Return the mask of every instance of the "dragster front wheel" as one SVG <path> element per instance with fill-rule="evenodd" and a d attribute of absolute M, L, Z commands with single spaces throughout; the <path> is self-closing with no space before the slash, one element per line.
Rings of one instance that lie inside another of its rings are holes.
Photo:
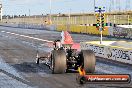
<path fill-rule="evenodd" d="M 38 52 L 37 50 L 36 60 L 36 64 L 39 64 L 39 57 Z"/>
<path fill-rule="evenodd" d="M 39 64 L 39 58 L 36 58 L 36 64 Z"/>

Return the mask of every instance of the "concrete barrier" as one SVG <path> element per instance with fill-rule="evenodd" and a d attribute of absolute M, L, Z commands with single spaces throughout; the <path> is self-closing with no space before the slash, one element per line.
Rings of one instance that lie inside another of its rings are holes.
<path fill-rule="evenodd" d="M 19 22 L 18 27 L 22 28 L 35 29 L 48 30 L 56 30 L 56 25 L 49 25 L 37 24 L 30 24 L 20 23 Z"/>
<path fill-rule="evenodd" d="M 31 29 L 35 29 L 48 30 L 56 30 L 56 26 L 54 25 L 50 25 L 36 24 L 28 24 L 23 22 L 23 23 L 16 24 L 14 23 L 0 23 L 0 26 L 10 27 L 19 28 L 24 28 Z"/>
<path fill-rule="evenodd" d="M 52 31 L 56 31 L 57 29 L 56 25 L 47 25 L 46 27 L 47 29 Z"/>
<path fill-rule="evenodd" d="M 99 41 L 94 41 L 90 42 L 81 42 L 81 48 L 82 50 L 86 50 L 89 49 L 94 51 L 96 56 L 111 60 L 112 60 L 124 63 L 132 64 L 132 42 L 128 42 L 130 43 L 123 41 L 118 42 L 116 41 L 104 41 L 102 45 L 99 44 Z"/>
<path fill-rule="evenodd" d="M 11 27 L 18 27 L 18 24 L 10 23 L 0 23 L 0 26 Z"/>
<path fill-rule="evenodd" d="M 45 29 L 46 27 L 46 25 L 40 24 L 28 24 L 24 23 L 20 23 L 19 22 L 18 27 L 22 28 L 35 29 Z"/>
<path fill-rule="evenodd" d="M 132 25 L 118 25 L 115 27 L 109 27 L 109 33 L 108 34 L 112 36 L 121 37 L 129 38 L 132 39 Z"/>

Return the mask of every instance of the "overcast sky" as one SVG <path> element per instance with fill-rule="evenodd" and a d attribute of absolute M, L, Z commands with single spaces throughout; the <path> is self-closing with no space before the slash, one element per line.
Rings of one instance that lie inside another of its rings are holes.
<path fill-rule="evenodd" d="M 29 8 L 30 10 L 30 14 L 33 15 L 48 14 L 50 12 L 49 9 L 49 2 L 50 0 L 6 0 L 2 0 L 3 8 L 3 14 L 15 15 L 19 15 L 20 13 L 20 15 L 25 14 L 29 15 Z M 84 11 L 86 13 L 95 11 L 94 10 L 94 0 L 52 0 L 50 1 L 52 1 L 52 8 L 51 12 L 56 14 L 61 13 L 68 13 L 71 8 L 71 13 L 82 13 Z M 119 5 L 120 5 L 121 11 L 126 9 L 126 5 L 130 8 L 127 8 L 131 10 L 132 10 L 132 0 L 101 0 L 95 0 L 96 2 L 96 6 L 104 6 L 106 7 L 106 11 L 109 11 L 110 9 L 115 10 L 119 9 Z M 126 2 L 126 1 L 128 2 L 130 1 L 130 3 L 126 4 Z M 120 1 L 120 4 L 119 3 L 119 1 Z M 111 1 L 111 3 L 109 2 Z"/>

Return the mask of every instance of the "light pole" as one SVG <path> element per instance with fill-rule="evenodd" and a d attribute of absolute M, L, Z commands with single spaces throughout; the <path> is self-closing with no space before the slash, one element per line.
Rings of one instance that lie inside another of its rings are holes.
<path fill-rule="evenodd" d="M 29 10 L 29 20 L 28 20 L 30 24 L 30 8 Z"/>
<path fill-rule="evenodd" d="M 30 8 L 29 10 L 29 19 L 30 17 Z"/>
<path fill-rule="evenodd" d="M 82 24 L 84 24 L 84 10 L 82 10 Z"/>
<path fill-rule="evenodd" d="M 52 3 L 52 0 L 50 0 L 50 10 L 49 21 L 51 25 L 52 20 L 51 19 L 51 15 L 52 5 L 51 7 Z"/>
<path fill-rule="evenodd" d="M 94 13 L 95 11 L 95 0 L 94 1 Z"/>
<path fill-rule="evenodd" d="M 58 19 L 61 13 L 57 14 L 57 23 L 56 21 L 57 27 L 59 23 L 59 19 Z"/>
<path fill-rule="evenodd" d="M 102 23 L 103 21 L 101 16 L 102 14 L 102 12 L 106 11 L 101 9 L 103 8 L 100 7 L 99 7 L 94 8 L 99 10 L 94 11 L 99 13 L 99 19 L 100 17 L 99 22 L 99 28 L 101 35 L 100 44 L 102 44 L 102 35 L 103 27 L 104 23 Z M 102 7 L 104 8 L 106 7 Z"/>
<path fill-rule="evenodd" d="M 100 24 L 99 28 L 101 35 L 100 45 L 101 43 L 102 45 L 102 30 L 101 19 L 101 12 L 99 12 L 100 20 Z"/>
<path fill-rule="evenodd" d="M 2 1 L 0 4 L 0 19 L 2 22 Z"/>
<path fill-rule="evenodd" d="M 70 23 L 71 16 L 71 8 L 69 11 L 69 25 L 71 22 Z"/>
<path fill-rule="evenodd" d="M 128 21 L 128 26 L 129 24 L 130 16 L 128 15 L 127 17 Z"/>
<path fill-rule="evenodd" d="M 68 28 L 67 26 L 68 31 L 70 31 L 70 27 L 71 21 L 71 8 L 69 11 L 68 22 Z"/>
<path fill-rule="evenodd" d="M 95 10 L 95 4 L 96 4 L 95 0 L 94 1 L 94 17 L 96 15 Z M 94 21 L 96 22 L 96 17 Z"/>

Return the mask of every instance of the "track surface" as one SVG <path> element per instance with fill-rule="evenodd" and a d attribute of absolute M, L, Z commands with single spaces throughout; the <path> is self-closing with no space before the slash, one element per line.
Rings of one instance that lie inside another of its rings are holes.
<path fill-rule="evenodd" d="M 35 38 L 52 41 L 55 39 L 60 38 L 60 32 L 48 31 L 41 30 L 27 29 L 14 28 L 4 27 L 0 27 L 0 60 L 1 64 L 0 65 L 0 69 L 10 74 L 7 74 L 18 80 L 31 86 L 35 88 L 107 88 L 105 87 L 112 88 L 121 88 L 132 87 L 132 83 L 128 84 L 86 84 L 82 86 L 77 83 L 76 80 L 78 73 L 55 74 L 52 74 L 50 69 L 45 65 L 42 62 L 40 65 L 36 65 L 35 63 L 35 59 L 37 50 L 39 50 L 39 52 L 43 53 L 43 55 L 51 51 L 53 49 L 47 46 L 49 43 L 47 44 L 46 42 L 35 39 L 30 38 L 26 37 L 20 36 L 21 35 L 29 36 Z M 96 69 L 96 74 L 121 74 L 121 73 L 126 74 L 130 74 L 132 77 L 132 66 L 123 65 L 123 64 L 114 63 L 102 60 L 101 60 L 97 58 Z M 75 42 L 98 40 L 99 40 L 99 37 L 87 36 L 89 35 L 72 34 L 72 36 Z M 109 39 L 104 37 L 103 40 L 111 40 Z M 10 33 L 12 33 L 21 34 L 19 35 L 15 35 Z M 114 40 L 116 39 L 111 39 Z"/>

